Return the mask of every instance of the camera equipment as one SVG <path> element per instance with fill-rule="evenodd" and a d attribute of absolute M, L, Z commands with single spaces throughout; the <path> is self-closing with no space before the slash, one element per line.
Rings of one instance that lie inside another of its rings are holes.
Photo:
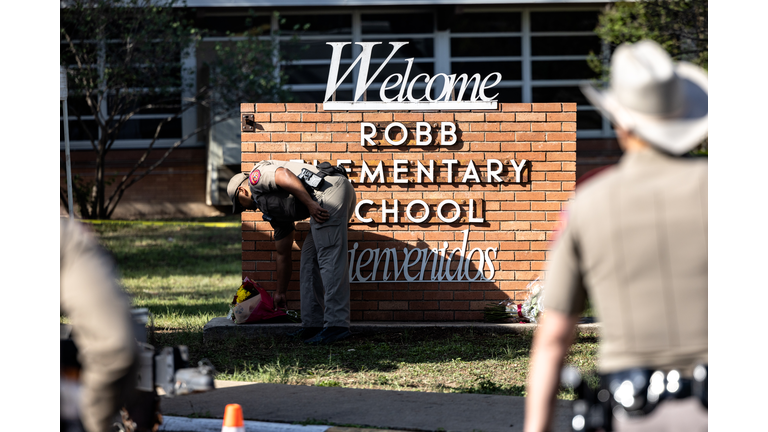
<path fill-rule="evenodd" d="M 199 361 L 197 367 L 189 367 L 189 349 L 183 345 L 158 349 L 146 342 L 147 338 L 146 324 L 151 316 L 146 309 L 133 309 L 132 313 L 135 325 L 135 332 L 138 354 L 136 391 L 120 411 L 120 415 L 113 425 L 115 432 L 142 432 L 156 430 L 156 426 L 162 423 L 162 416 L 160 412 L 160 398 L 156 388 L 161 388 L 166 397 L 170 397 L 213 390 L 215 370 L 207 358 Z M 78 330 L 70 325 L 60 325 L 61 399 L 61 431 L 72 432 L 82 432 L 83 428 L 79 418 L 79 379 L 82 366 L 77 359 L 78 349 L 70 335 Z"/>
<path fill-rule="evenodd" d="M 183 345 L 172 347 L 167 347 L 157 350 L 151 345 L 145 343 L 137 342 L 139 346 L 139 369 L 136 389 L 141 391 L 152 392 L 158 387 L 162 389 L 168 397 L 196 392 L 214 390 L 213 376 L 215 371 L 210 363 L 205 359 L 200 361 L 197 367 L 189 368 L 189 359 L 188 348 Z"/>
<path fill-rule="evenodd" d="M 120 411 L 120 419 L 114 423 L 114 429 L 118 432 L 142 432 L 156 430 L 156 426 L 162 423 L 162 416 L 160 412 L 160 399 L 156 389 L 161 388 L 167 397 L 214 390 L 214 375 L 215 371 L 210 363 L 206 360 L 200 360 L 198 367 L 190 368 L 188 350 L 184 345 L 156 349 L 151 345 L 137 341 L 139 348 L 139 370 L 137 376 L 136 395 Z"/>

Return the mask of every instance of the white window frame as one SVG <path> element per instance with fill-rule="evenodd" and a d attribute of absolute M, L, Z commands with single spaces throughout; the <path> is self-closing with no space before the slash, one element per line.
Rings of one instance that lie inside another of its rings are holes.
<path fill-rule="evenodd" d="M 508 88 L 521 87 L 522 103 L 533 103 L 532 92 L 534 87 L 549 87 L 572 86 L 576 87 L 586 81 L 581 79 L 563 80 L 533 80 L 532 75 L 532 62 L 537 61 L 566 60 L 586 60 L 588 55 L 573 55 L 533 56 L 531 52 L 531 38 L 537 36 L 594 36 L 594 32 L 586 31 L 532 32 L 530 12 L 600 11 L 602 7 L 586 6 L 560 6 L 556 7 L 464 7 L 464 13 L 500 12 L 521 12 L 521 32 L 465 33 L 451 33 L 450 37 L 521 37 L 521 56 L 479 57 L 451 57 L 450 61 L 491 61 L 496 60 L 521 61 L 521 80 L 502 80 L 496 87 L 501 88 Z M 577 138 L 614 138 L 615 134 L 608 120 L 602 116 L 601 129 L 583 130 L 577 130 Z M 594 107 L 590 105 L 579 104 L 576 111 L 597 111 Z"/>
<path fill-rule="evenodd" d="M 456 61 L 467 62 L 500 61 L 521 61 L 521 80 L 503 80 L 495 87 L 500 88 L 521 88 L 522 103 L 532 103 L 533 87 L 577 86 L 586 81 L 581 79 L 561 80 L 533 80 L 532 75 L 532 62 L 539 61 L 566 60 L 586 60 L 588 55 L 569 55 L 533 56 L 531 52 L 531 38 L 538 36 L 594 36 L 594 31 L 531 32 L 530 12 L 601 11 L 601 6 L 584 5 L 540 7 L 500 6 L 464 6 L 464 13 L 501 12 L 519 12 L 521 16 L 521 32 L 471 32 L 455 33 L 448 30 L 438 32 L 435 13 L 432 33 L 394 34 L 362 34 L 361 14 L 380 14 L 434 12 L 430 9 L 409 9 L 403 12 L 390 8 L 378 8 L 369 10 L 353 9 L 336 9 L 318 12 L 324 14 L 352 14 L 352 26 L 351 35 L 316 35 L 299 37 L 299 41 L 348 41 L 357 42 L 369 40 L 384 41 L 411 38 L 433 38 L 434 53 L 433 57 L 415 59 L 413 63 L 433 63 L 435 73 L 451 74 L 451 62 Z M 453 37 L 460 38 L 521 37 L 521 56 L 496 56 L 452 57 L 451 52 L 451 41 Z M 615 134 L 608 120 L 602 117 L 602 129 L 577 130 L 577 138 L 614 138 Z M 326 82 L 312 84 L 286 84 L 286 89 L 297 92 L 308 91 L 326 91 Z M 283 65 L 330 65 L 330 59 L 297 60 L 290 62 L 283 62 Z M 356 86 L 357 74 L 353 73 L 353 82 L 341 84 L 339 90 L 351 91 Z M 341 60 L 340 65 L 351 64 L 353 58 L 359 54 L 359 46 L 353 45 L 352 56 Z M 592 105 L 578 104 L 577 111 L 596 111 Z M 280 15 L 303 15 L 307 12 L 287 11 Z M 381 83 L 372 83 L 368 91 L 378 91 Z M 423 89 L 427 84 L 423 83 L 416 83 L 415 88 Z M 280 40 L 290 40 L 293 36 L 280 36 Z M 372 62 L 384 59 L 374 58 Z M 273 26 L 273 31 L 278 29 Z"/>
<path fill-rule="evenodd" d="M 365 10 L 355 9 L 324 11 L 324 14 L 343 15 L 352 15 L 352 25 L 351 34 L 337 35 L 314 35 L 298 37 L 300 41 L 349 42 L 351 35 L 352 49 L 350 57 L 340 59 L 340 67 L 351 64 L 360 52 L 361 47 L 355 43 L 367 41 L 380 41 L 384 42 L 400 40 L 405 38 L 416 39 L 433 39 L 433 57 L 414 58 L 414 63 L 432 63 L 435 73 L 442 72 L 437 70 L 438 56 L 438 38 L 442 32 L 435 31 L 435 24 L 433 19 L 433 31 L 425 33 L 414 33 L 380 34 L 371 33 L 363 35 L 362 30 L 362 15 L 422 13 L 434 13 L 431 9 L 409 9 L 405 11 L 389 9 L 377 9 Z M 291 91 L 325 91 L 327 82 L 313 84 L 288 84 L 284 87 Z M 280 66 L 291 65 L 330 65 L 330 58 L 322 59 L 283 61 Z M 352 83 L 342 83 L 337 90 L 352 91 L 357 85 L 357 65 L 352 75 Z M 373 83 L 368 87 L 368 91 L 379 91 L 382 83 Z M 420 82 L 414 85 L 414 89 L 426 89 L 426 83 Z M 306 15 L 305 12 L 291 12 L 281 13 L 281 15 Z M 381 57 L 371 57 L 371 64 L 385 60 Z M 280 41 L 290 41 L 294 36 L 279 36 Z M 273 31 L 279 30 L 273 24 Z"/>

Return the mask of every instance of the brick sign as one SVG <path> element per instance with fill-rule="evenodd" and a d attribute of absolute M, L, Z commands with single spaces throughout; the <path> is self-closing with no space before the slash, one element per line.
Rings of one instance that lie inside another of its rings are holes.
<path fill-rule="evenodd" d="M 245 104 L 240 108 L 250 132 L 242 132 L 242 170 L 247 173 L 256 161 L 268 159 L 317 163 L 325 161 L 345 167 L 356 190 L 358 204 L 350 221 L 349 244 L 352 320 L 441 321 L 482 320 L 484 306 L 508 298 L 523 301 L 527 284 L 543 273 L 549 245 L 557 226 L 564 203 L 570 198 L 575 183 L 576 103 L 513 104 L 499 103 L 494 110 L 475 110 L 424 112 L 323 111 L 323 104 Z M 277 280 L 272 229 L 257 211 L 242 213 L 243 274 L 274 290 Z M 293 259 L 294 272 L 288 290 L 289 309 L 299 309 L 298 275 L 301 244 L 309 228 L 308 221 L 297 223 Z"/>

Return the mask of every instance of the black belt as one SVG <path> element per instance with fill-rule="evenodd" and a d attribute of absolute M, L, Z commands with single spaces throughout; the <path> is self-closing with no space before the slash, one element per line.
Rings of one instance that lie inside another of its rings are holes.
<path fill-rule="evenodd" d="M 608 374 L 601 375 L 601 391 L 607 390 L 607 394 L 598 392 L 598 399 L 612 399 L 614 414 L 634 416 L 641 416 L 650 412 L 663 401 L 674 399 L 682 399 L 690 397 L 698 397 L 706 408 L 708 401 L 707 389 L 708 385 L 708 366 L 704 364 L 696 366 L 694 370 L 694 378 L 682 378 L 677 370 L 666 371 L 636 368 Z"/>
<path fill-rule="evenodd" d="M 577 399 L 573 404 L 574 415 L 572 424 L 574 431 L 593 431 L 598 430 L 611 431 L 613 419 L 620 417 L 639 417 L 649 414 L 660 404 L 667 400 L 697 397 L 706 409 L 708 405 L 708 365 L 702 364 L 695 367 L 693 379 L 681 377 L 678 371 L 666 371 L 638 368 L 630 369 L 600 376 L 600 386 L 592 389 L 573 368 L 562 374 L 564 384 L 573 387 L 577 394 Z"/>

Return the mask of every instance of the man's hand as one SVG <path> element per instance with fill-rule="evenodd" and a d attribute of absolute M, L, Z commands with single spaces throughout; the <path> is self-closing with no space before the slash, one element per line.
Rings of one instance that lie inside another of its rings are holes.
<path fill-rule="evenodd" d="M 286 298 L 284 293 L 276 292 L 273 297 L 274 303 L 276 309 L 287 309 L 287 305 Z"/>
<path fill-rule="evenodd" d="M 280 167 L 275 171 L 275 179 L 276 185 L 287 191 L 293 195 L 308 208 L 311 217 L 318 223 L 323 223 L 329 219 L 329 212 L 321 207 L 309 194 L 304 187 L 302 182 L 290 170 Z"/>
<path fill-rule="evenodd" d="M 317 202 L 312 201 L 311 203 L 312 205 L 308 207 L 311 217 L 315 219 L 319 223 L 323 223 L 329 219 L 329 212 L 325 209 L 320 206 Z"/>

